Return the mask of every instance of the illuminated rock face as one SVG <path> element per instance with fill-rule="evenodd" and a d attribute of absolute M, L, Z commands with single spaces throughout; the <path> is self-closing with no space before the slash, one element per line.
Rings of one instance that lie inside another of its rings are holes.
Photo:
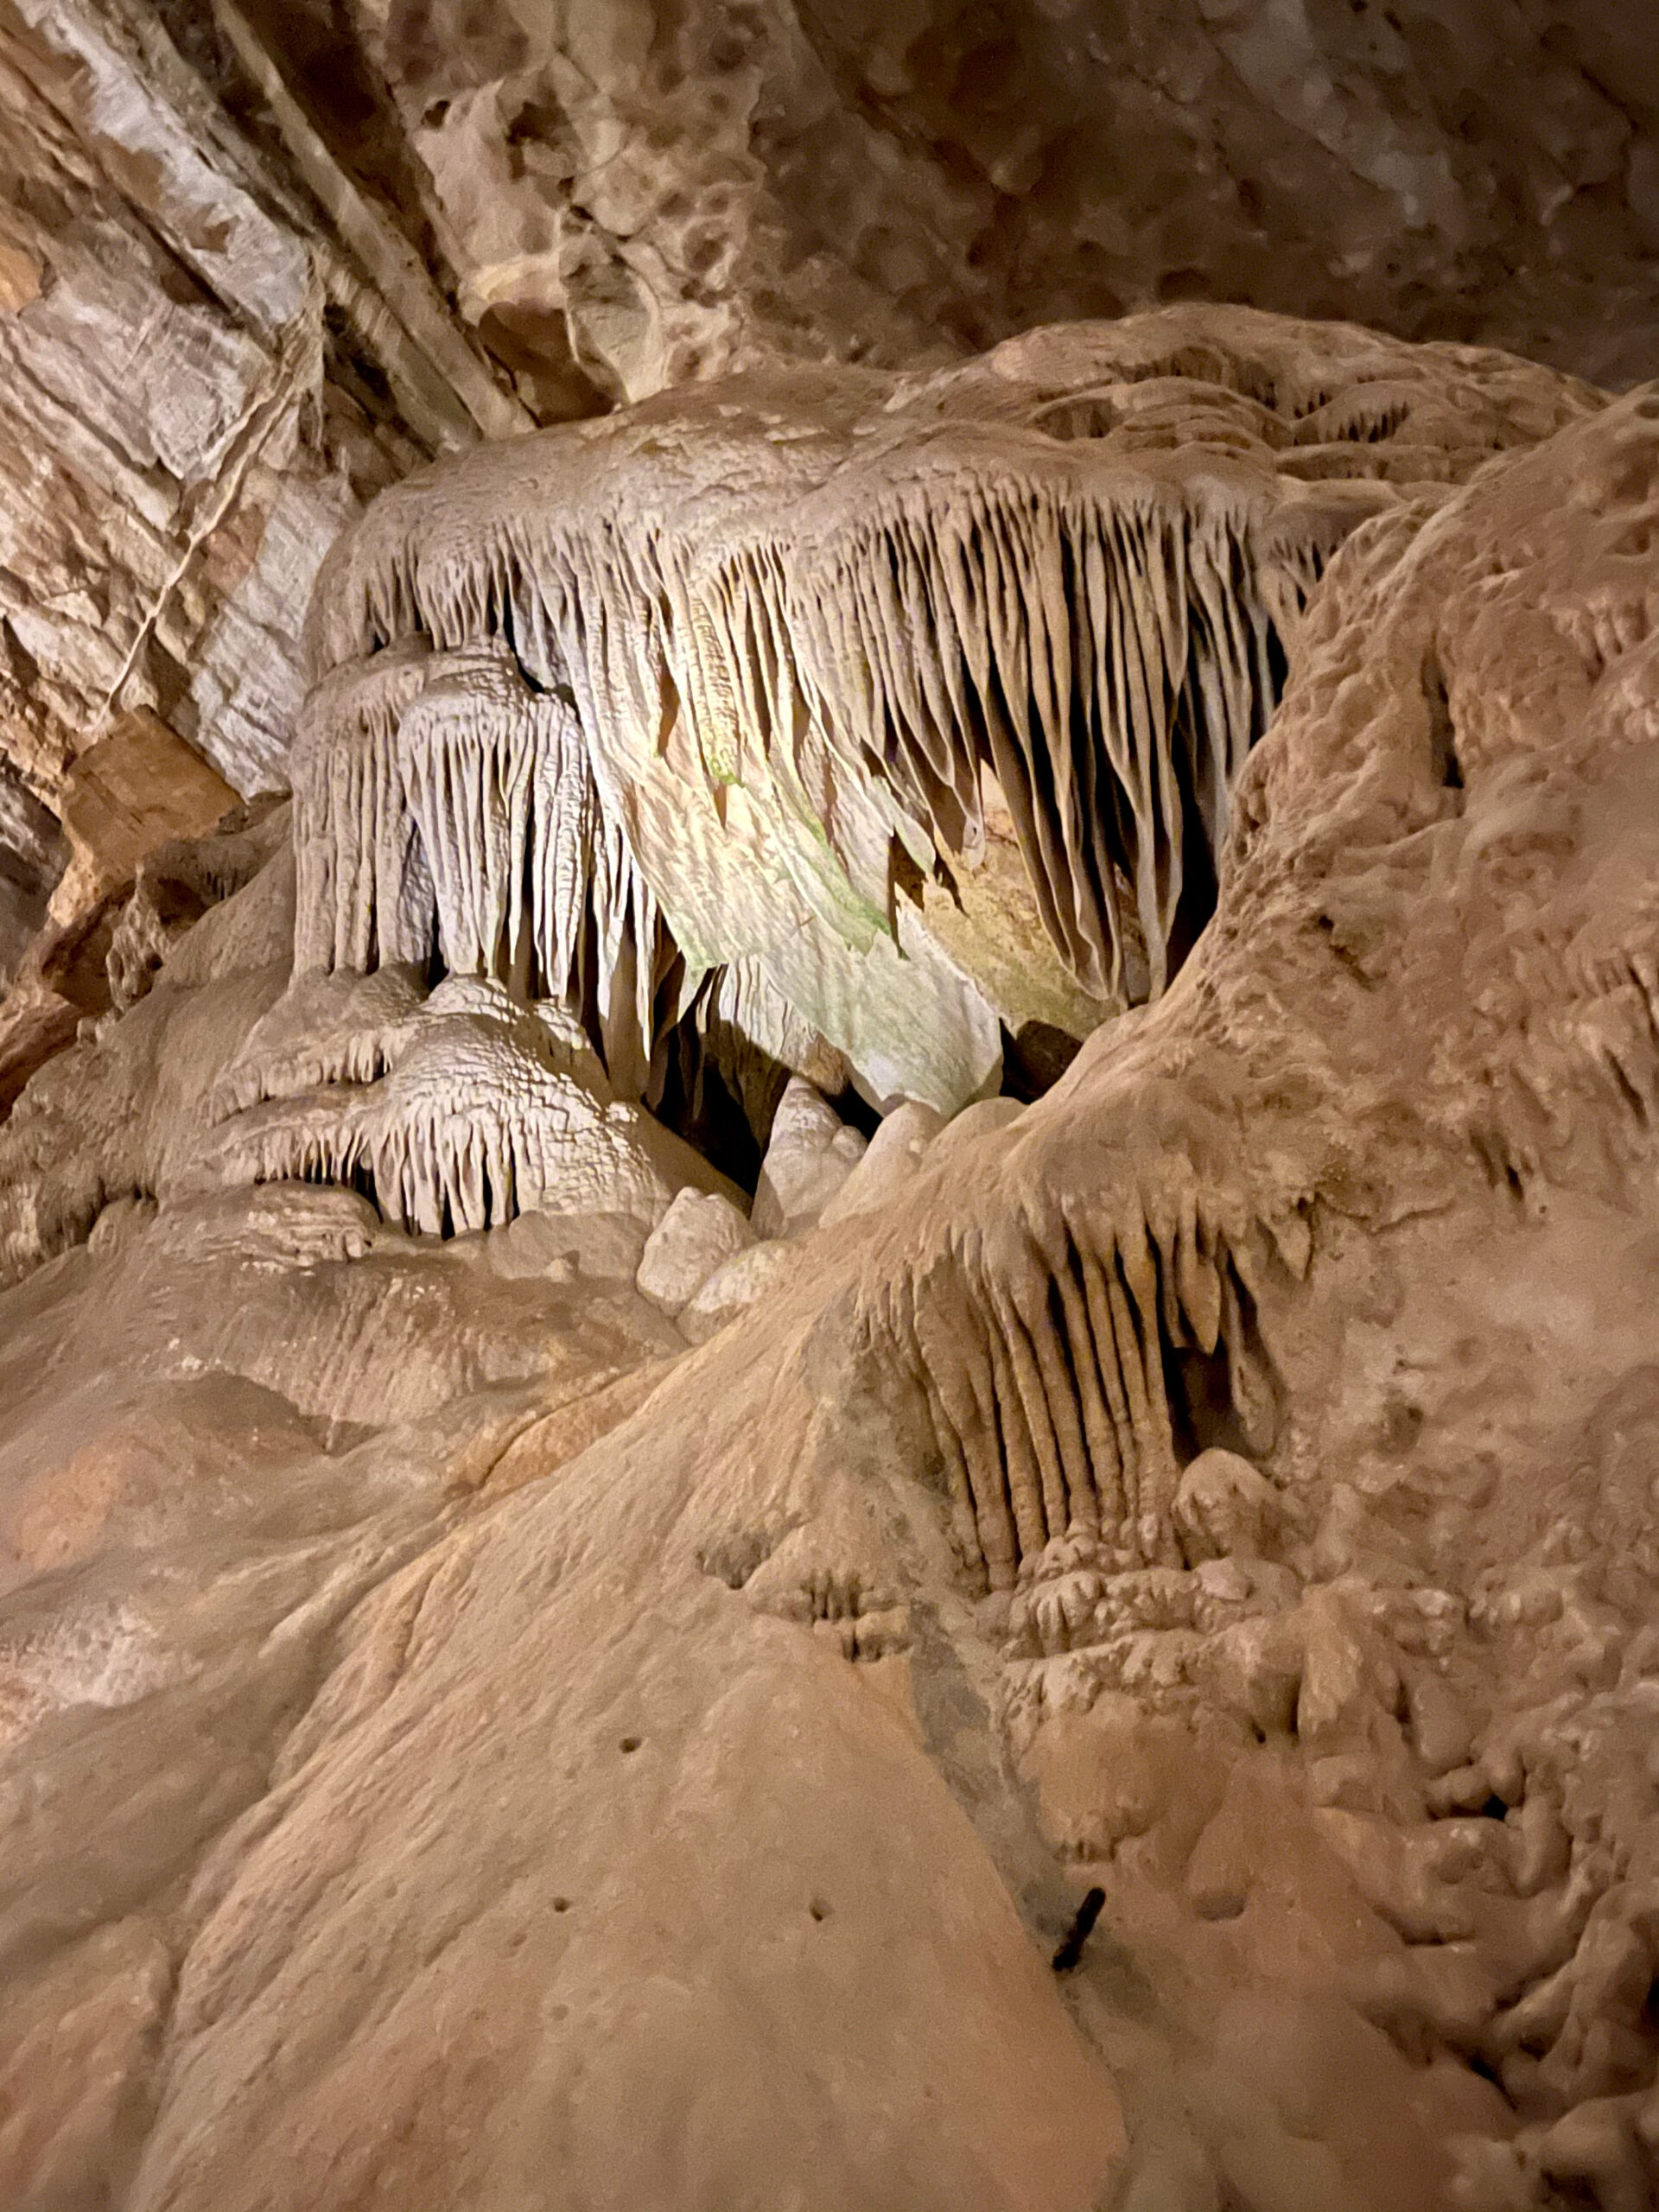
<path fill-rule="evenodd" d="M 29 2212 L 353 2212 L 363 2204 L 1095 2212 L 1101 2204 L 1627 2212 L 1659 2190 L 1656 1980 L 1654 1153 L 1659 1116 L 1659 410 L 1503 356 L 1186 307 L 1032 334 L 955 367 L 765 370 L 461 456 L 386 492 L 338 543 L 315 595 L 290 814 L 266 806 L 145 859 L 110 942 L 112 1007 L 33 1077 L 0 1130 L 0 2197 Z M 650 1109 L 690 1112 L 688 1056 L 776 1117 L 748 1198 Z"/>
<path fill-rule="evenodd" d="M 464 0 L 298 0 L 297 13 L 255 0 L 20 0 L 0 28 L 0 514 L 3 514 L 0 751 L 54 814 L 67 770 L 116 712 L 154 711 L 246 798 L 278 785 L 302 686 L 296 620 L 327 543 L 378 490 L 427 457 L 774 362 L 948 365 L 1038 324 L 1198 299 L 1377 324 L 1406 339 L 1493 343 L 1618 386 L 1659 369 L 1659 55 L 1650 10 L 1609 0 L 1514 20 L 1451 0 L 1356 11 L 1346 0 L 1140 0 L 1103 22 L 1090 5 L 826 0 L 779 13 L 723 0 L 613 0 L 597 14 L 552 8 L 499 20 Z"/>
<path fill-rule="evenodd" d="M 742 1093 L 746 1064 L 847 1077 L 880 1110 L 908 1100 L 946 1115 L 998 1086 L 1005 1033 L 1079 1041 L 1109 1015 L 1160 995 L 1210 915 L 1234 781 L 1276 706 L 1311 593 L 1348 532 L 1597 409 L 1592 391 L 1503 355 L 1422 352 L 1362 332 L 1198 308 L 1033 334 L 964 368 L 910 379 L 798 372 L 741 380 L 449 463 L 386 494 L 325 564 L 308 627 L 315 680 L 294 747 L 295 986 L 233 1064 L 211 1156 L 232 1180 L 321 1176 L 365 1189 L 391 1218 L 428 1230 L 489 1227 L 589 1187 L 570 1166 L 572 1115 L 593 1133 L 630 1097 L 660 1103 L 677 1039 L 690 1034 Z M 353 1085 L 338 1101 L 258 1072 L 262 1052 L 287 1064 L 334 978 L 328 1020 L 350 1024 L 351 978 L 494 985 L 502 1004 L 438 1020 L 405 1065 L 381 1049 L 369 989 L 362 1029 L 310 1074 Z M 543 1028 L 512 1006 L 583 1021 L 605 1066 L 591 1113 L 551 1098 Z"/>
<path fill-rule="evenodd" d="M 1001 1034 L 1035 1025 L 1080 1039 L 1109 1013 L 1160 993 L 1209 914 L 1233 780 L 1274 708 L 1308 593 L 1354 525 L 1594 407 L 1589 391 L 1501 355 L 1423 352 L 1362 333 L 1199 308 L 1032 334 L 963 368 L 912 378 L 802 372 L 747 378 L 450 463 L 389 493 L 330 556 L 314 603 L 310 648 L 319 673 L 295 751 L 302 971 L 414 960 L 574 998 L 644 1090 L 667 1031 L 701 1002 L 786 1065 L 830 1047 L 878 1105 L 907 1096 L 950 1112 L 995 1082 Z"/>
<path fill-rule="evenodd" d="M 1656 1135 L 1659 1124 L 1659 429 L 1651 399 L 1605 395 L 1659 369 L 1659 17 L 1627 0 L 1526 11 L 1440 0 L 1038 0 L 474 5 L 472 0 L 13 0 L 0 10 L 0 2205 L 7 2212 L 577 2211 L 1635 2212 L 1659 2199 Z"/>
<path fill-rule="evenodd" d="M 1659 406 L 1630 399 L 1488 469 L 1451 500 L 1382 514 L 1355 533 L 1319 590 L 1273 732 L 1241 776 L 1219 907 L 1174 989 L 1158 1005 L 1096 1035 L 1060 1089 L 1021 1116 L 1018 1141 L 995 1136 L 996 1173 L 962 1211 L 935 1207 L 905 1287 L 893 1288 L 891 1238 L 871 1256 L 885 1330 L 931 1406 L 969 1548 L 992 1586 L 1009 1586 L 1074 1525 L 1148 1568 L 1181 1557 L 1180 1468 L 1194 1446 L 1221 1440 L 1288 1465 L 1330 1447 L 1298 1427 L 1341 1420 L 1328 1328 L 1304 1308 L 1323 1253 L 1337 1285 L 1351 1262 L 1338 1220 L 1368 1224 L 1367 1268 L 1393 1241 L 1432 1250 L 1442 1214 L 1453 1247 L 1485 1221 L 1497 1268 L 1503 1219 L 1523 1247 L 1557 1213 L 1618 1203 L 1643 1171 L 1656 1062 L 1647 781 L 1655 771 L 1652 621 L 1659 582 L 1648 532 L 1659 469 Z"/>

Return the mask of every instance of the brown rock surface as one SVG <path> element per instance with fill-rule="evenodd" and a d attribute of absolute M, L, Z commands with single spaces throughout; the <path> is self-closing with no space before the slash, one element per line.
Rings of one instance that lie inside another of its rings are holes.
<path fill-rule="evenodd" d="M 434 0 L 181 6 L 143 0 L 16 0 L 0 29 L 0 418 L 1 747 L 49 805 L 67 764 L 115 708 L 152 707 L 246 795 L 277 779 L 300 691 L 293 628 L 326 544 L 361 500 L 422 455 L 773 358 L 943 362 L 1040 321 L 1205 297 L 1381 324 L 1408 336 L 1503 344 L 1613 385 L 1659 369 L 1659 55 L 1645 12 L 1617 1 L 1517 14 L 1465 0 L 1420 0 L 1389 11 L 1338 0 L 1147 0 L 1107 10 L 1084 0 L 995 8 L 924 0 L 886 11 L 849 0 L 773 13 L 718 0 L 502 16 Z"/>
<path fill-rule="evenodd" d="M 1282 704 L 1239 778 L 1215 915 L 1164 996 L 1099 1028 L 1046 1096 L 983 1102 L 912 1153 L 881 1205 L 785 1243 L 764 1294 L 691 1351 L 596 1230 L 407 1236 L 354 1192 L 296 1183 L 209 1191 L 190 1172 L 219 1069 L 274 1004 L 302 1050 L 277 928 L 294 925 L 283 855 L 175 939 L 133 1011 L 38 1077 L 13 1116 L 7 1172 L 59 1249 L 0 1298 L 3 1705 L 1 2044 L 21 2095 L 0 2147 L 11 2200 L 145 2207 L 461 2202 L 1215 2207 L 1632 2207 L 1652 2195 L 1652 807 L 1659 410 L 1636 394 L 1446 486 L 1415 488 L 1352 531 L 1307 606 Z M 351 1040 L 378 988 L 387 1052 L 420 991 L 391 969 L 325 979 Z M 1100 1918 L 1063 1974 L 1049 1965 L 1090 1891 Z"/>
<path fill-rule="evenodd" d="M 0 2204 L 8 2212 L 354 2212 L 369 2204 L 558 2212 L 1637 2212 L 1659 2197 L 1659 1370 L 1654 1335 L 1659 1058 L 1659 397 L 1605 391 L 1659 365 L 1659 54 L 1641 10 L 1189 0 L 483 10 L 440 0 L 0 0 Z"/>
<path fill-rule="evenodd" d="M 29 942 L 45 921 L 48 899 L 63 868 L 66 855 L 60 824 L 8 764 L 0 764 L 0 989 L 10 982 Z"/>
<path fill-rule="evenodd" d="M 69 866 L 53 898 L 53 918 L 63 923 L 132 883 L 145 856 L 170 837 L 202 837 L 235 804 L 235 792 L 149 709 L 138 709 L 123 717 L 92 746 L 79 755 L 65 782 L 61 818 L 70 849 Z"/>
<path fill-rule="evenodd" d="M 111 968 L 132 970 L 113 993 L 123 1007 L 138 995 L 137 974 L 149 969 L 128 916 L 124 938 L 111 905 L 131 889 L 149 856 L 175 839 L 200 840 L 235 805 L 235 796 L 222 779 L 148 709 L 135 709 L 77 759 L 64 782 L 60 802 L 68 858 L 48 901 L 41 927 L 26 947 L 10 990 L 0 1000 L 0 1115 L 4 1113 L 32 1074 L 73 1039 L 81 1021 L 102 1014 L 111 1003 Z M 137 902 L 153 920 L 137 936 L 165 935 L 152 893 Z M 232 885 L 223 880 L 194 906 L 191 920 Z"/>

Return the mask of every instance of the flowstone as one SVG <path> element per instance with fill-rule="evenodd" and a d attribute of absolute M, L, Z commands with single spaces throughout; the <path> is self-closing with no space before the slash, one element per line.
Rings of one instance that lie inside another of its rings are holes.
<path fill-rule="evenodd" d="M 313 614 L 316 677 L 296 764 L 296 846 L 165 945 L 146 995 L 35 1078 L 0 1138 L 9 1287 L 0 1298 L 0 2198 L 148 2212 L 353 2212 L 365 2202 L 960 2211 L 1637 2212 L 1659 2189 L 1656 1198 L 1659 1031 L 1659 398 L 1603 396 L 1501 358 L 1211 309 L 1032 336 L 938 375 L 804 372 L 680 395 L 412 479 L 340 544 Z M 696 1051 L 767 1111 L 793 1072 L 760 1222 L 657 1118 Z M 828 1103 L 847 1081 L 893 1108 L 866 1150 Z M 1077 1048 L 1046 1089 L 1014 1054 L 1022 1026 Z"/>
<path fill-rule="evenodd" d="M 1002 1725 L 1055 1843 L 1107 1885 L 1108 1918 L 1227 1992 L 1205 2031 L 1232 2072 L 1290 2111 L 1306 2088 L 1319 1983 L 1298 1947 L 1351 1904 L 1362 1916 L 1336 1974 L 1349 2004 L 1451 2099 L 1417 2150 L 1428 2202 L 1478 2208 L 1646 2204 L 1659 2183 L 1650 1733 L 1655 1642 L 1653 1338 L 1646 1307 L 1659 1059 L 1659 906 L 1654 893 L 1659 398 L 1640 393 L 1482 473 L 1451 500 L 1384 513 L 1353 533 L 1316 597 L 1273 733 L 1240 777 L 1217 916 L 1166 998 L 1087 1047 L 1062 1088 L 918 1178 L 861 1261 L 868 1350 L 910 1389 L 985 1622 L 1005 1637 Z M 1333 2112 L 1326 2202 L 1390 2202 L 1362 2141 Z M 1185 1765 L 1203 1746 L 1216 1783 L 1207 1796 Z"/>
<path fill-rule="evenodd" d="M 764 1135 L 785 1075 L 950 1116 L 1018 1072 L 1045 1085 L 1102 1020 L 1160 995 L 1209 918 L 1236 781 L 1300 652 L 1307 603 L 1336 548 L 1369 517 L 1416 523 L 1485 461 L 1595 413 L 1599 396 L 1547 371 L 1475 348 L 1413 347 L 1359 330 L 1198 308 L 1032 333 L 965 366 L 913 378 L 794 369 L 721 384 L 471 454 L 411 477 L 341 537 L 318 582 L 308 632 L 315 679 L 293 747 L 293 976 L 204 1107 L 105 1160 L 90 1201 L 10 1203 L 1 1228 L 14 1266 L 86 1225 L 100 1198 L 208 1176 L 327 1179 L 360 1186 L 391 1219 L 433 1232 L 498 1225 L 522 1208 L 594 1207 L 604 1195 L 570 1163 L 577 1126 L 625 1151 L 658 1141 L 638 1108 L 699 1098 L 712 1071 Z M 119 935 L 124 1003 L 160 968 L 164 938 L 142 893 Z M 618 1157 L 613 1211 L 658 1213 L 673 1190 Z M 581 1077 L 545 1060 L 555 1014 L 587 1033 Z M 442 979 L 416 1042 L 416 1008 L 432 980 Z"/>

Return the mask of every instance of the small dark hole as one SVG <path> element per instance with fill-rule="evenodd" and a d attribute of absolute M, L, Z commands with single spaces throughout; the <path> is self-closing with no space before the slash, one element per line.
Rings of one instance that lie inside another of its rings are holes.
<path fill-rule="evenodd" d="M 1494 2063 L 1478 2052 L 1465 2060 L 1471 2072 L 1486 2081 L 1503 2095 L 1506 2103 L 1513 2107 L 1513 2101 L 1504 2086 L 1501 2075 Z"/>
<path fill-rule="evenodd" d="M 556 1913 L 563 1913 L 569 1910 L 570 1899 L 563 1896 L 556 1896 L 553 1900 L 553 1909 Z"/>
<path fill-rule="evenodd" d="M 1501 1821 L 1506 1818 L 1510 1808 L 1502 1798 L 1494 1794 L 1489 1796 L 1478 1809 L 1478 1816 Z"/>
<path fill-rule="evenodd" d="M 620 1739 L 620 1748 L 623 1753 L 631 1753 L 639 1749 L 642 1739 L 636 1736 L 629 1735 Z"/>
<path fill-rule="evenodd" d="M 1246 1900 L 1243 1894 L 1236 1892 L 1226 1892 L 1206 1897 L 1198 1901 L 1196 1908 L 1199 1917 L 1208 1922 L 1224 1922 L 1239 1917 L 1245 1910 Z"/>
<path fill-rule="evenodd" d="M 830 1916 L 831 1908 L 828 1901 L 815 1897 L 810 1902 L 809 1909 L 814 1922 L 822 1923 Z"/>
<path fill-rule="evenodd" d="M 1456 743 L 1455 730 L 1450 709 L 1448 686 L 1437 655 L 1431 650 L 1425 661 L 1421 679 L 1430 725 L 1430 751 L 1432 771 L 1444 789 L 1463 790 L 1464 777 Z"/>

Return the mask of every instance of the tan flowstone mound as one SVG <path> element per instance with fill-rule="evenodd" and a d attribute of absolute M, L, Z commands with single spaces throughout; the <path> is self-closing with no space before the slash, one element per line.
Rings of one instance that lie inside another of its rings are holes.
<path fill-rule="evenodd" d="M 686 1306 L 705 1281 L 753 1241 L 748 1222 L 741 1210 L 718 1192 L 702 1193 L 689 1188 L 679 1192 L 646 1243 L 636 1278 L 640 1290 L 672 1313 Z"/>
<path fill-rule="evenodd" d="M 327 820 L 302 793 L 297 915 L 280 858 L 167 946 L 147 995 L 35 1078 L 0 1136 L 0 2202 L 125 2212 L 396 2203 L 907 2211 L 1634 2212 L 1659 2186 L 1653 1130 L 1659 1126 L 1659 401 L 1608 404 L 1521 366 L 1245 316 L 1043 333 L 983 365 L 887 387 L 848 378 L 834 467 L 796 451 L 798 383 L 771 408 L 781 460 L 753 442 L 760 401 L 690 401 L 564 434 L 556 463 L 625 509 L 632 469 L 689 483 L 689 423 L 726 469 L 637 628 L 559 677 L 577 702 L 507 685 L 585 766 L 559 801 L 626 830 L 628 939 L 652 912 L 694 965 L 673 887 L 739 818 L 671 838 L 702 785 L 595 702 L 644 665 L 701 747 L 735 730 L 746 775 L 791 750 L 829 766 L 837 804 L 891 807 L 969 875 L 927 759 L 988 783 L 931 654 L 945 635 L 929 580 L 846 551 L 898 484 L 1033 438 L 1121 485 L 1156 453 L 1189 520 L 1224 482 L 1248 528 L 1217 622 L 1259 603 L 1284 655 L 1204 821 L 1215 910 L 1166 803 L 1103 830 L 1128 961 L 1163 931 L 1165 988 L 1096 1027 L 1036 1099 L 904 1106 L 804 1236 L 764 1238 L 714 1270 L 676 1319 L 641 1293 L 675 1178 L 610 1054 L 639 1071 L 661 1041 L 619 958 L 601 991 L 540 948 L 604 939 L 598 877 L 561 878 L 565 923 L 515 870 L 563 834 L 517 797 L 506 724 L 470 720 L 546 617 L 573 636 L 580 533 L 543 530 L 537 447 L 485 454 L 387 503 L 345 543 L 318 620 L 347 628 L 353 698 L 451 659 L 411 785 L 375 785 L 408 726 L 334 757 Z M 715 678 L 784 664 L 708 628 L 743 491 L 756 531 L 819 467 L 775 627 L 804 669 L 816 623 L 857 622 L 879 743 L 826 682 L 802 731 L 767 707 L 772 755 Z M 566 1213 L 498 1204 L 549 1127 L 556 1089 L 654 1164 L 599 1157 L 588 1120 L 563 1122 Z M 1105 724 L 1032 715 L 1042 802 L 1008 851 L 1037 909 L 1045 810 Z M 1086 573 L 1012 553 L 1000 636 L 1083 621 Z M 1323 470 L 1364 483 L 1290 605 L 1280 591 Z M 1179 661 L 1123 760 L 1182 753 Z M 1003 474 L 981 550 L 1047 509 Z M 372 914 L 367 938 L 296 975 L 288 947 Z M 1196 621 L 1160 596 L 1154 563 L 1109 621 Z"/>

